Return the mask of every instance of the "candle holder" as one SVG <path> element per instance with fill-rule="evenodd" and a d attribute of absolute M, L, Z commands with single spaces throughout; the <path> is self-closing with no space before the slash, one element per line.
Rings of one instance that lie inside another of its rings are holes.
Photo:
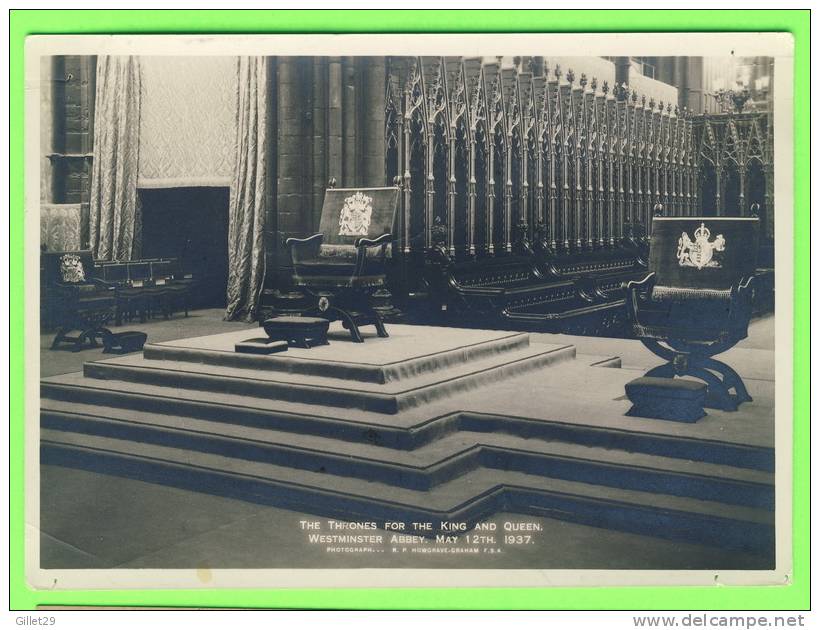
<path fill-rule="evenodd" d="M 721 89 L 711 94 L 716 99 L 718 106 L 723 113 L 730 113 L 734 107 L 734 112 L 738 114 L 742 113 L 745 105 L 751 97 L 751 93 L 748 88 L 743 87 L 739 89 Z"/>

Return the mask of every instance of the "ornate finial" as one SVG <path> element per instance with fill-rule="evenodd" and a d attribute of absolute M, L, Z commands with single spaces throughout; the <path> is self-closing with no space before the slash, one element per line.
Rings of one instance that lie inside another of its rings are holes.
<path fill-rule="evenodd" d="M 560 80 L 561 76 L 562 76 L 562 72 L 560 64 L 556 64 L 555 68 L 554 69 L 554 75 L 556 79 L 556 80 Z"/>
<path fill-rule="evenodd" d="M 631 99 L 633 103 L 633 105 L 637 103 L 638 97 L 637 91 L 636 90 L 632 90 Z"/>
<path fill-rule="evenodd" d="M 675 105 L 674 109 L 674 113 L 676 117 L 679 117 L 681 112 L 681 111 L 678 105 Z"/>
<path fill-rule="evenodd" d="M 593 76 L 590 83 L 590 87 L 593 92 L 596 92 L 597 88 L 597 78 Z"/>
<path fill-rule="evenodd" d="M 658 111 L 662 113 L 664 109 L 664 103 L 663 101 L 659 101 L 658 106 Z"/>
<path fill-rule="evenodd" d="M 643 108 L 647 108 L 646 107 L 647 100 L 646 95 L 641 95 L 641 105 Z"/>
<path fill-rule="evenodd" d="M 585 73 L 581 73 L 581 78 L 580 76 L 579 84 L 582 89 L 585 88 L 588 82 L 587 77 Z"/>
<path fill-rule="evenodd" d="M 572 69 L 569 69 L 566 74 L 566 78 L 568 82 L 568 83 L 572 84 L 574 82 L 575 76 L 575 75 Z"/>
<path fill-rule="evenodd" d="M 668 104 L 667 105 L 667 114 L 670 115 L 671 115 L 672 111 L 672 104 L 670 103 Z M 675 111 L 677 112 L 677 106 L 674 107 Z"/>
<path fill-rule="evenodd" d="M 604 80 L 601 89 L 604 96 L 607 96 L 609 92 L 609 85 L 607 80 Z"/>
<path fill-rule="evenodd" d="M 337 180 L 335 177 L 331 177 L 328 183 L 328 187 L 331 189 L 333 189 L 335 188 L 337 184 Z"/>

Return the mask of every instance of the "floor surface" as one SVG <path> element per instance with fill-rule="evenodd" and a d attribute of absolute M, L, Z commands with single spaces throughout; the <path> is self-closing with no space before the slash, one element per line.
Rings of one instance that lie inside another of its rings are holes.
<path fill-rule="evenodd" d="M 475 556 L 463 555 L 391 554 L 389 542 L 385 542 L 383 554 L 328 553 L 323 545 L 306 544 L 307 533 L 299 527 L 299 520 L 316 518 L 291 511 L 132 480 L 59 467 L 41 467 L 41 505 L 49 507 L 40 514 L 42 568 L 179 568 L 183 567 L 244 568 L 382 567 L 644 569 L 735 569 L 766 568 L 766 559 L 712 548 L 608 530 L 551 519 L 499 513 L 492 518 L 501 530 L 504 522 L 525 520 L 539 524 L 540 530 L 527 547 L 506 546 L 501 554 Z M 248 329 L 248 322 L 225 322 L 219 309 L 192 312 L 189 317 L 125 325 L 118 330 L 137 329 L 148 333 L 151 343 Z M 659 361 L 635 341 L 534 334 L 533 342 L 576 344 L 579 353 L 624 357 L 624 367 L 635 374 Z M 773 350 L 774 318 L 769 317 L 753 321 L 749 337 L 733 351 L 746 370 L 756 370 L 753 387 L 763 393 L 773 385 L 774 375 L 771 365 L 748 365 L 746 358 L 762 356 L 753 350 Z M 106 358 L 98 348 L 75 353 L 64 350 L 49 351 L 52 335 L 44 333 L 41 340 L 41 376 L 78 372 L 85 361 Z"/>

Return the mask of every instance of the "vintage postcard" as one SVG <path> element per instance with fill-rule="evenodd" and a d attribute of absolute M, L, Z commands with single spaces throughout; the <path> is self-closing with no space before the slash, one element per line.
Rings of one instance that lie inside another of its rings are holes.
<path fill-rule="evenodd" d="M 791 35 L 774 33 L 642 34 L 631 35 L 34 36 L 26 44 L 26 345 L 27 578 L 36 589 L 277 587 L 730 585 L 789 584 L 792 570 L 793 53 Z"/>

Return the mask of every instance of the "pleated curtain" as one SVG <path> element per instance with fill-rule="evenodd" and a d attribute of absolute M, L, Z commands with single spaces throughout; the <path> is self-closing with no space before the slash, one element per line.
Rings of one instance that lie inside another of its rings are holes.
<path fill-rule="evenodd" d="M 92 251 L 97 260 L 127 260 L 139 256 L 141 226 L 137 186 L 139 147 L 141 73 L 138 56 L 99 56 L 97 62 L 94 137 L 94 156 L 92 169 L 89 225 Z"/>
<path fill-rule="evenodd" d="M 264 247 L 266 155 L 266 105 L 267 101 L 266 66 L 264 57 L 239 57 L 237 61 L 238 79 L 236 141 L 236 157 L 231 189 L 229 209 L 228 244 L 229 270 L 225 319 L 237 319 L 244 318 L 250 321 L 255 317 L 264 276 Z"/>

